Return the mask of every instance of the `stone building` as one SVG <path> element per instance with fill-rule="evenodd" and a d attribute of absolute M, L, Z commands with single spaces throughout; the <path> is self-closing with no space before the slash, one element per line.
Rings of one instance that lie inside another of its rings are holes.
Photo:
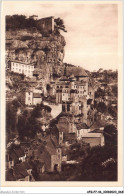
<path fill-rule="evenodd" d="M 80 139 L 84 136 L 83 135 L 90 132 L 90 128 L 84 123 L 81 123 L 76 125 L 77 129 L 77 139 Z"/>
<path fill-rule="evenodd" d="M 28 64 L 24 62 L 13 60 L 12 60 L 8 62 L 9 64 L 10 71 L 20 74 L 22 74 L 26 76 L 27 77 L 33 77 L 34 65 L 32 64 Z"/>
<path fill-rule="evenodd" d="M 27 90 L 22 92 L 21 92 L 20 96 L 21 100 L 22 103 L 29 106 L 34 105 L 40 104 L 42 101 L 42 95 L 43 94 L 39 93 L 39 90 L 36 94 L 36 92 L 33 92 L 33 90 Z"/>
<path fill-rule="evenodd" d="M 61 170 L 62 155 L 62 151 L 60 146 L 58 142 L 56 140 L 49 136 L 47 136 L 46 139 L 44 139 L 46 143 L 45 147 L 41 152 L 41 149 L 36 149 L 36 152 L 34 158 L 35 156 L 35 160 L 39 160 L 41 162 L 45 164 L 45 169 L 43 169 L 47 172 L 52 172 L 56 171 L 60 172 Z"/>
<path fill-rule="evenodd" d="M 43 35 L 51 34 L 54 30 L 54 17 L 52 16 L 50 17 L 43 18 L 39 20 L 37 20 L 37 24 L 38 28 L 41 32 Z"/>

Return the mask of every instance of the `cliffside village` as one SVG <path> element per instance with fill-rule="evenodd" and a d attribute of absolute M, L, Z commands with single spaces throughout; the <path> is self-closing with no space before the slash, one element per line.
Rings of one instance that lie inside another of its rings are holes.
<path fill-rule="evenodd" d="M 30 83 L 36 82 L 35 86 L 23 89 L 23 91 L 18 91 L 15 95 L 10 97 L 9 94 L 11 92 L 7 87 L 7 92 L 6 101 L 9 102 L 14 99 L 18 99 L 20 103 L 25 105 L 25 109 L 29 110 L 33 110 L 38 104 L 48 105 L 51 109 L 51 111 L 45 110 L 43 107 L 41 111 L 45 115 L 40 118 L 36 118 L 41 124 L 41 130 L 38 130 L 35 137 L 28 142 L 28 139 L 24 141 L 20 140 L 18 135 L 13 139 L 7 142 L 6 161 L 6 177 L 7 181 L 36 181 L 34 174 L 40 174 L 41 177 L 45 177 L 45 173 L 62 172 L 62 164 L 75 164 L 80 162 L 75 160 L 70 159 L 68 152 L 69 148 L 73 143 L 78 142 L 82 142 L 87 145 L 91 147 L 98 146 L 104 146 L 105 144 L 104 135 L 103 130 L 104 132 L 105 123 L 104 121 L 108 122 L 109 117 L 111 121 L 113 118 L 109 115 L 103 118 L 105 115 L 98 113 L 94 107 L 94 101 L 95 99 L 94 94 L 99 86 L 91 81 L 91 78 L 82 67 L 77 73 L 72 66 L 70 74 L 69 68 L 65 66 L 63 70 L 63 76 L 53 79 L 51 75 L 48 89 L 46 84 L 42 78 L 38 80 L 38 73 L 36 73 L 35 64 L 29 64 L 25 61 L 26 62 L 8 58 L 7 63 L 7 72 L 12 73 L 16 75 L 24 75 L 25 79 L 29 80 Z M 6 78 L 6 83 L 11 83 L 11 79 L 8 75 Z M 21 110 L 18 107 L 18 114 L 21 114 Z M 53 23 L 51 23 L 52 28 L 50 29 L 54 30 Z M 47 131 L 51 131 L 48 134 Z M 33 175 L 33 170 L 35 172 Z"/>

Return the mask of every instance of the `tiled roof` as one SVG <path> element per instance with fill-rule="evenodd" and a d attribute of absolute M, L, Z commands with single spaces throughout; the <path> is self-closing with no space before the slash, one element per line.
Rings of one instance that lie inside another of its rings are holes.
<path fill-rule="evenodd" d="M 93 138 L 98 137 L 96 138 L 101 137 L 101 133 L 84 133 L 82 138 L 85 137 L 89 138 Z"/>
<path fill-rule="evenodd" d="M 33 93 L 33 98 L 41 98 L 41 94 L 39 93 Z"/>

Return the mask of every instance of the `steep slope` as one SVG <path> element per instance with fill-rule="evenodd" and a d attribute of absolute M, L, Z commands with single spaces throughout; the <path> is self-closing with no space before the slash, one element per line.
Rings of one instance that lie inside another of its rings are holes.
<path fill-rule="evenodd" d="M 41 33 L 40 32 L 36 30 L 32 31 L 28 29 L 24 29 L 22 30 L 16 30 L 14 31 L 10 30 L 6 32 L 6 56 L 7 60 L 11 59 L 12 60 L 17 60 L 29 63 L 34 63 L 35 67 L 35 73 L 38 73 L 40 77 L 44 79 L 48 83 L 53 75 L 53 74 L 56 75 L 61 76 L 62 74 L 62 70 L 64 54 L 64 47 L 66 43 L 65 42 L 64 38 L 61 34 L 57 34 L 53 33 L 46 37 L 43 37 Z"/>

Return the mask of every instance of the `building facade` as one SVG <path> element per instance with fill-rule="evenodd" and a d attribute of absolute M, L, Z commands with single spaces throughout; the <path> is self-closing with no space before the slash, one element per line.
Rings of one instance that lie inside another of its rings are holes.
<path fill-rule="evenodd" d="M 20 74 L 22 74 L 26 76 L 27 77 L 33 77 L 34 65 L 32 64 L 27 64 L 23 62 L 14 60 L 12 60 L 8 62 L 9 64 L 10 71 Z"/>

